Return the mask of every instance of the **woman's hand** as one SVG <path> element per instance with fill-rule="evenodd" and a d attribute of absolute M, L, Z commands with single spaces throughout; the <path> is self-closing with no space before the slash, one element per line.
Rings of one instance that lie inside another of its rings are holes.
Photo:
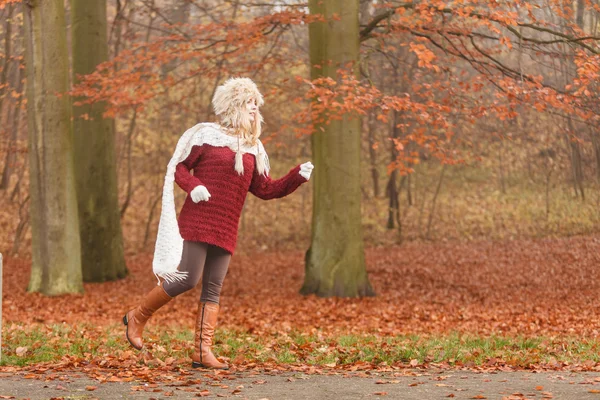
<path fill-rule="evenodd" d="M 192 199 L 195 203 L 197 203 L 201 201 L 208 201 L 211 196 L 206 187 L 202 185 L 199 185 L 194 188 L 190 193 L 190 195 Z"/>
<path fill-rule="evenodd" d="M 303 164 L 301 164 L 299 174 L 303 177 L 308 181 L 310 178 L 314 166 L 310 161 Z"/>

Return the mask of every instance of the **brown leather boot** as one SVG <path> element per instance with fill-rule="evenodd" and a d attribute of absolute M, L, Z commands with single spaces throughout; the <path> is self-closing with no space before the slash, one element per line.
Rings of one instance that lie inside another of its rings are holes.
<path fill-rule="evenodd" d="M 219 309 L 219 305 L 215 303 L 201 303 L 199 305 L 198 313 L 196 321 L 195 342 L 194 352 L 192 356 L 192 368 L 230 369 L 227 364 L 219 362 L 211 350 L 214 331 L 216 326 Z"/>
<path fill-rule="evenodd" d="M 149 318 L 161 307 L 168 303 L 172 298 L 165 291 L 162 285 L 155 287 L 148 293 L 139 306 L 127 312 L 123 319 L 123 323 L 127 326 L 126 331 L 126 337 L 131 345 L 138 350 L 141 350 L 143 346 L 142 333 L 145 325 Z"/>

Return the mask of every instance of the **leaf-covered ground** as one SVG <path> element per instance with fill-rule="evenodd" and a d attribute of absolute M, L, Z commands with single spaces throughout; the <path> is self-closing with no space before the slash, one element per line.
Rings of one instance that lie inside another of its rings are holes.
<path fill-rule="evenodd" d="M 292 330 L 327 334 L 340 332 L 385 335 L 424 333 L 441 333 L 455 331 L 486 335 L 496 334 L 597 336 L 599 332 L 600 254 L 600 236 L 588 236 L 557 239 L 437 244 L 413 243 L 394 248 L 376 248 L 367 250 L 367 261 L 370 280 L 377 293 L 377 297 L 360 299 L 325 299 L 297 294 L 303 280 L 303 256 L 302 252 L 256 254 L 249 256 L 235 255 L 223 288 L 219 327 L 243 329 L 256 334 Z M 128 263 L 131 275 L 122 281 L 85 285 L 85 294 L 50 298 L 26 292 L 30 261 L 11 259 L 5 260 L 3 321 L 27 323 L 87 322 L 100 325 L 117 323 L 127 309 L 137 304 L 157 281 L 151 271 L 151 254 L 129 258 Z M 158 312 L 152 324 L 192 327 L 200 291 L 194 290 L 181 295 Z"/>
<path fill-rule="evenodd" d="M 598 369 L 598 313 L 600 286 L 600 236 L 521 241 L 431 244 L 413 243 L 394 248 L 374 248 L 367 251 L 369 276 L 378 296 L 364 299 L 325 299 L 297 294 L 303 279 L 303 256 L 302 252 L 235 255 L 222 294 L 222 308 L 217 339 L 219 354 L 234 362 L 237 370 L 282 368 L 309 372 L 342 368 L 346 370 L 379 367 L 451 366 L 495 368 L 566 367 L 574 361 L 583 369 Z M 148 351 L 140 353 L 131 350 L 124 338 L 120 321 L 125 311 L 137 304 L 156 282 L 151 270 L 151 255 L 142 255 L 128 259 L 131 275 L 122 281 L 99 284 L 85 284 L 85 294 L 50 298 L 26 291 L 29 272 L 29 261 L 16 259 L 5 260 L 3 313 L 5 354 L 3 370 L 14 371 L 21 368 L 36 372 L 76 367 L 101 380 L 146 379 L 169 376 L 176 380 L 187 379 L 188 358 L 199 292 L 191 291 L 179 297 L 158 312 L 148 325 Z M 13 360 L 25 359 L 35 351 L 39 354 L 28 363 Z"/>

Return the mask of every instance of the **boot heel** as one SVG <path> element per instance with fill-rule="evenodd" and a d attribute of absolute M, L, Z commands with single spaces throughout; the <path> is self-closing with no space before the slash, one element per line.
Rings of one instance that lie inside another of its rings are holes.
<path fill-rule="evenodd" d="M 205 367 L 201 364 L 201 363 L 193 361 L 192 364 L 192 368 L 196 369 L 199 368 L 207 368 Z"/>
<path fill-rule="evenodd" d="M 125 315 L 122 320 L 124 325 L 127 326 L 128 324 L 127 315 Z"/>

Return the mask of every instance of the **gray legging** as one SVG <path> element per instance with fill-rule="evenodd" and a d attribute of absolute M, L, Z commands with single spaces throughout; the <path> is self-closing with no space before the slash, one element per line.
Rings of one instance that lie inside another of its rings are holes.
<path fill-rule="evenodd" d="M 179 271 L 188 271 L 187 279 L 163 284 L 163 288 L 169 296 L 174 297 L 196 287 L 202 275 L 202 283 L 201 302 L 207 302 L 218 303 L 223 282 L 227 272 L 229 263 L 231 258 L 231 254 L 219 247 L 201 242 L 184 241 L 181 262 L 179 266 Z"/>

